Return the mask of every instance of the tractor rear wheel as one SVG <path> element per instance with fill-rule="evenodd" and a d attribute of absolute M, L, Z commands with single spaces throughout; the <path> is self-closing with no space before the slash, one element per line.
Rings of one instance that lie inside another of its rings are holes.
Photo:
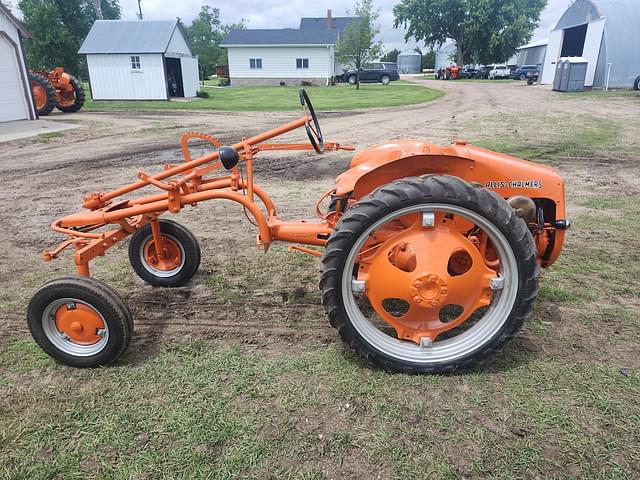
<path fill-rule="evenodd" d="M 188 282 L 198 270 L 201 258 L 201 251 L 196 237 L 187 229 L 181 225 L 171 220 L 161 219 L 159 223 L 162 241 L 162 245 L 159 250 L 155 244 L 150 223 L 133 234 L 129 244 L 129 256 L 130 262 L 136 273 L 147 283 L 153 286 L 178 287 Z"/>
<path fill-rule="evenodd" d="M 97 279 L 89 277 L 70 276 L 53 280 L 45 284 L 32 298 L 27 309 L 28 326 L 34 339 L 43 350 L 59 362 L 76 367 L 97 367 L 111 363 L 123 354 L 129 345 L 133 330 L 133 321 L 131 313 L 126 304 L 116 291 Z"/>
<path fill-rule="evenodd" d="M 54 88 L 46 76 L 36 72 L 30 72 L 30 78 L 31 82 L 32 94 L 37 112 L 39 116 L 46 116 L 56 107 L 56 93 Z"/>
<path fill-rule="evenodd" d="M 427 176 L 399 180 L 381 187 L 349 208 L 342 217 L 328 241 L 322 263 L 321 287 L 323 304 L 333 327 L 337 329 L 344 342 L 364 358 L 389 370 L 405 372 L 447 372 L 482 363 L 490 355 L 500 350 L 508 339 L 516 335 L 530 312 L 537 293 L 537 265 L 533 239 L 525 222 L 517 217 L 508 203 L 493 192 L 451 176 Z"/>
<path fill-rule="evenodd" d="M 80 82 L 75 77 L 71 76 L 70 83 L 73 88 L 73 92 L 63 92 L 61 91 L 56 100 L 56 105 L 57 109 L 63 112 L 70 113 L 76 112 L 80 110 L 84 104 L 85 98 L 84 90 Z"/>

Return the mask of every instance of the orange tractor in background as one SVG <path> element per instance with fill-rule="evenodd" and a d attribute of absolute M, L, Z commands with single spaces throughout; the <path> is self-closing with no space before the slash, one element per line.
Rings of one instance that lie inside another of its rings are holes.
<path fill-rule="evenodd" d="M 64 72 L 63 67 L 57 67 L 50 71 L 46 70 L 31 70 L 30 74 L 32 93 L 37 111 L 39 116 L 47 116 L 55 107 L 64 112 L 78 112 L 82 107 L 85 100 L 84 90 L 80 82 L 73 76 Z"/>
<path fill-rule="evenodd" d="M 26 318 L 35 341 L 56 360 L 77 367 L 95 367 L 113 362 L 126 350 L 133 332 L 133 318 L 124 298 L 106 284 L 91 276 L 89 263 L 129 236 L 129 262 L 141 280 L 155 287 L 179 287 L 190 281 L 200 266 L 201 252 L 197 239 L 188 229 L 164 215 L 176 216 L 183 210 L 211 200 L 231 200 L 252 216 L 258 232 L 257 242 L 266 252 L 273 241 L 290 242 L 289 250 L 321 257 L 322 271 L 320 286 L 322 301 L 330 323 L 348 346 L 364 358 L 390 370 L 406 372 L 447 372 L 479 364 L 517 334 L 533 307 L 540 269 L 550 266 L 560 254 L 569 223 L 565 216 L 564 182 L 555 169 L 457 141 L 445 147 L 421 140 L 396 140 L 361 150 L 316 204 L 316 221 L 287 221 L 280 218 L 271 197 L 254 182 L 254 163 L 262 151 L 331 151 L 355 149 L 324 140 L 318 119 L 304 89 L 299 92 L 304 115 L 273 129 L 225 146 L 211 134 L 186 132 L 181 139 L 183 158 L 156 173 L 138 172 L 136 181 L 113 190 L 86 194 L 81 211 L 55 220 L 50 227 L 68 238 L 44 254 L 45 261 L 53 260 L 68 248 L 73 250 L 77 274 L 48 281 L 31 299 Z M 310 143 L 276 143 L 271 140 L 304 126 Z M 188 142 L 197 139 L 209 142 L 213 151 L 193 159 Z M 154 191 L 134 196 L 142 189 Z"/>

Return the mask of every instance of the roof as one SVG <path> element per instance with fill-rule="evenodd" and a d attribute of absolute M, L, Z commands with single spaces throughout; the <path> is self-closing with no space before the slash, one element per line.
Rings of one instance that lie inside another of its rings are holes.
<path fill-rule="evenodd" d="M 327 17 L 302 17 L 300 23 L 300 29 L 327 29 Z M 333 28 L 337 29 L 340 35 L 348 25 L 359 17 L 332 17 L 332 22 Z"/>
<path fill-rule="evenodd" d="M 228 33 L 221 44 L 222 47 L 233 46 L 297 45 L 331 45 L 336 44 L 345 28 L 358 17 L 332 17 L 333 28 L 327 28 L 327 17 L 306 17 L 301 19 L 299 29 L 253 29 L 233 30 Z"/>
<path fill-rule="evenodd" d="M 32 36 L 31 34 L 25 27 L 12 13 L 0 0 L 0 12 L 4 13 L 12 24 L 26 37 L 29 38 Z"/>
<path fill-rule="evenodd" d="M 136 20 L 132 21 L 114 20 L 96 20 L 79 50 L 79 54 L 106 54 L 139 53 L 165 53 L 177 24 L 177 20 L 165 21 L 158 21 Z"/>
<path fill-rule="evenodd" d="M 548 39 L 542 39 L 537 41 L 531 42 L 525 45 L 518 47 L 517 50 L 520 50 L 544 46 L 548 45 Z"/>
<path fill-rule="evenodd" d="M 330 45 L 336 43 L 336 30 L 322 29 L 246 29 L 242 30 L 233 30 L 228 33 L 220 46 L 261 45 Z"/>

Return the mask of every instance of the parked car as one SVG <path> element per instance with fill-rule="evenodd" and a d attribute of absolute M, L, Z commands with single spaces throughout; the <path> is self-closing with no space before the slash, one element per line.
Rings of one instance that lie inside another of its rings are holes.
<path fill-rule="evenodd" d="M 493 68 L 495 66 L 492 64 L 490 65 L 483 65 L 478 69 L 477 78 L 484 79 L 488 79 L 489 73 Z"/>
<path fill-rule="evenodd" d="M 511 75 L 511 79 L 525 80 L 533 72 L 538 70 L 538 67 L 535 65 L 526 65 L 524 66 L 517 67 Z"/>
<path fill-rule="evenodd" d="M 493 69 L 488 73 L 488 79 L 508 79 L 510 76 L 510 71 L 507 65 L 501 64 L 493 65 Z"/>
<path fill-rule="evenodd" d="M 465 66 L 459 73 L 458 78 L 465 79 L 473 79 L 477 78 L 479 73 L 479 69 L 476 68 L 471 66 Z"/>
<path fill-rule="evenodd" d="M 392 81 L 399 80 L 399 75 L 396 63 L 381 62 L 377 62 L 360 71 L 360 82 L 365 83 L 375 83 L 379 82 L 387 86 Z M 345 70 L 342 76 L 345 81 L 352 85 L 356 84 L 357 80 L 357 72 L 355 69 Z"/>

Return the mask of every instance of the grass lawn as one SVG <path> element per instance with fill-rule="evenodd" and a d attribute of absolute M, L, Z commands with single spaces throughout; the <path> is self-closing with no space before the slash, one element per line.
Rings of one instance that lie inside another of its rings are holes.
<path fill-rule="evenodd" d="M 93 101 L 88 98 L 83 108 L 87 111 L 144 110 L 167 110 L 171 109 L 190 110 L 247 111 L 286 111 L 299 109 L 298 87 L 288 86 L 286 87 L 249 87 L 203 88 L 210 96 L 205 99 L 198 98 L 191 101 Z M 333 87 L 308 87 L 307 91 L 315 108 L 319 111 L 363 109 L 417 104 L 431 101 L 440 97 L 442 92 L 402 81 L 398 81 L 386 86 L 378 84 L 362 84 L 359 90 L 349 85 L 337 85 Z M 205 83 L 216 84 L 214 80 Z"/>

